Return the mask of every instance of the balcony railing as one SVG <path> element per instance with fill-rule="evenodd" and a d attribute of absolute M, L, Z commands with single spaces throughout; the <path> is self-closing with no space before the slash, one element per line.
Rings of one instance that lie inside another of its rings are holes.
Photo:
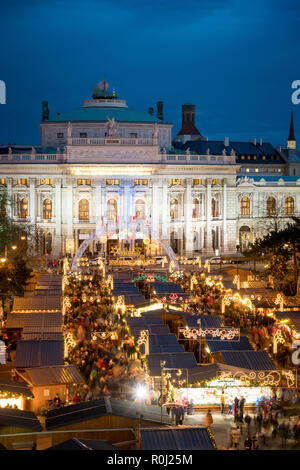
<path fill-rule="evenodd" d="M 102 145 L 120 145 L 137 146 L 135 145 L 142 146 L 150 146 L 157 145 L 157 139 L 149 138 L 132 138 L 110 137 L 104 137 L 102 138 L 72 138 L 68 139 L 68 145 L 97 145 L 95 146 Z"/>
<path fill-rule="evenodd" d="M 37 163 L 45 161 L 45 162 L 49 163 L 54 162 L 52 163 L 60 162 L 63 160 L 63 156 L 60 154 L 9 154 L 7 155 L 0 155 L 0 163 L 11 162 L 17 163 L 18 162 L 33 162 Z"/>

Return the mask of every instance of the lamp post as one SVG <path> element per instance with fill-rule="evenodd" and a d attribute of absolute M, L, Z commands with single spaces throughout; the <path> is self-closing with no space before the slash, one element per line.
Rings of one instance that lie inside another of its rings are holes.
<path fill-rule="evenodd" d="M 163 372 L 165 367 L 166 361 L 160 361 L 161 375 L 161 424 L 162 422 L 163 408 Z"/>

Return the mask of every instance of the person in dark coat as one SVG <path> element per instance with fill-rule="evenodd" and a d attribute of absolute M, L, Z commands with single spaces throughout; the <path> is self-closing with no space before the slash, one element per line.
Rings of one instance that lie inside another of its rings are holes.
<path fill-rule="evenodd" d="M 252 440 L 250 435 L 247 435 L 249 436 L 245 439 L 244 444 L 244 449 L 247 450 L 251 450 L 252 448 Z"/>
<path fill-rule="evenodd" d="M 240 414 L 243 420 L 244 411 L 245 399 L 245 398 L 242 396 L 239 404 Z"/>

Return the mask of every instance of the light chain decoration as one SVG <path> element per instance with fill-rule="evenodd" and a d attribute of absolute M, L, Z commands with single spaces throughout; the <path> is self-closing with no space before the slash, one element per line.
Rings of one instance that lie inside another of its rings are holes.
<path fill-rule="evenodd" d="M 74 341 L 73 334 L 70 332 L 69 332 L 64 336 L 65 342 L 65 357 L 67 357 L 71 350 L 75 348 L 76 344 L 75 339 Z"/>
<path fill-rule="evenodd" d="M 225 327 L 223 328 L 182 328 L 179 330 L 185 338 L 189 339 L 193 339 L 197 340 L 200 337 L 212 336 L 213 338 L 217 338 L 223 341 L 239 341 L 240 333 L 240 329 L 236 328 L 229 328 Z M 238 337 L 238 340 L 235 338 Z"/>
<path fill-rule="evenodd" d="M 261 386 L 274 386 L 278 387 L 281 383 L 283 379 L 286 379 L 287 384 L 287 388 L 291 388 L 295 387 L 296 383 L 296 376 L 294 371 L 290 370 L 271 370 L 267 371 L 238 371 L 233 373 L 229 372 L 223 372 L 220 376 L 221 379 L 230 378 L 244 380 L 246 385 L 250 385 L 250 381 L 256 381 L 260 382 Z"/>
<path fill-rule="evenodd" d="M 142 330 L 140 333 L 139 337 L 137 341 L 137 346 L 139 347 L 144 344 L 146 344 L 149 339 L 149 330 Z"/>

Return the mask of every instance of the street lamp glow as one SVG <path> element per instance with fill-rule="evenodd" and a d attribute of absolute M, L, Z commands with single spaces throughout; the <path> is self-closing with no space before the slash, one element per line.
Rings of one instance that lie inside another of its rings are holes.
<path fill-rule="evenodd" d="M 137 398 L 141 399 L 141 400 L 145 398 L 147 394 L 147 390 L 145 386 L 143 385 L 139 385 L 136 390 L 136 394 Z"/>
<path fill-rule="evenodd" d="M 1 258 L 0 260 L 2 263 L 6 262 L 6 258 Z"/>
<path fill-rule="evenodd" d="M 12 248 L 14 250 L 18 249 L 17 248 L 17 246 L 16 245 L 12 245 L 11 249 Z"/>

